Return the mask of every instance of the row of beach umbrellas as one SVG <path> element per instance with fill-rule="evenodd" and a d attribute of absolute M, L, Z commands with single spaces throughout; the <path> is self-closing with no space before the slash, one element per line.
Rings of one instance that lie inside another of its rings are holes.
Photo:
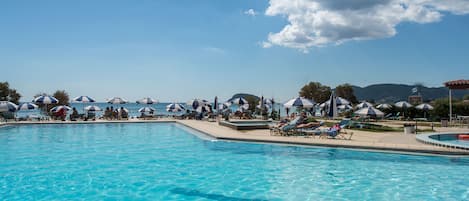
<path fill-rule="evenodd" d="M 349 101 L 345 99 L 340 97 L 336 97 L 333 92 L 329 100 L 319 105 L 322 108 L 329 108 L 326 110 L 329 117 L 336 117 L 337 113 L 337 109 L 345 110 L 349 110 L 353 109 Z M 375 108 L 371 103 L 364 101 L 354 107 L 358 109 L 355 114 L 363 115 L 382 116 L 385 114 L 378 109 L 388 109 L 392 108 L 392 105 L 384 103 L 379 105 Z M 306 109 L 314 107 L 317 104 L 312 100 L 301 97 L 299 97 L 290 100 L 285 103 L 283 107 L 289 108 L 293 107 L 306 108 Z M 399 101 L 393 105 L 399 108 L 406 109 L 413 107 L 412 104 L 405 101 Z M 434 109 L 429 103 L 424 103 L 414 107 L 417 109 L 426 111 Z"/>

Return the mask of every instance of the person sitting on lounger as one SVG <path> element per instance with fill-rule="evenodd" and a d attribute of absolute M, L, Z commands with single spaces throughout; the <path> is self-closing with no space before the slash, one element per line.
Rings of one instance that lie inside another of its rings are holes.
<path fill-rule="evenodd" d="M 305 128 L 313 128 L 318 127 L 322 125 L 322 122 L 311 122 L 307 123 L 303 123 L 296 126 L 296 128 L 300 129 Z"/>
<path fill-rule="evenodd" d="M 70 120 L 72 121 L 76 121 L 77 118 L 79 118 L 79 116 L 78 112 L 75 107 L 73 107 L 72 112 L 72 114 L 70 116 Z"/>
<path fill-rule="evenodd" d="M 282 127 L 280 128 L 284 131 L 286 131 L 296 128 L 298 125 L 303 124 L 304 124 L 307 117 L 307 116 L 305 112 L 302 112 L 301 114 L 289 123 L 285 125 Z"/>
<path fill-rule="evenodd" d="M 128 114 L 124 108 L 122 107 L 121 106 L 120 113 L 120 117 L 123 119 L 128 119 Z"/>

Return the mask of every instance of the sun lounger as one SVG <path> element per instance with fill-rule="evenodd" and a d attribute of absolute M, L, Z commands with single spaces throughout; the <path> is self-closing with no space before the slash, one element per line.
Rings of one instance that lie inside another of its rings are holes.
<path fill-rule="evenodd" d="M 352 136 L 353 136 L 353 132 L 346 132 L 345 130 L 345 126 L 346 128 L 347 124 L 341 124 L 343 125 L 339 125 L 339 128 L 333 127 L 326 129 L 320 129 L 308 130 L 302 131 L 306 134 L 304 135 L 315 136 L 319 136 L 319 138 L 327 138 L 340 139 L 351 140 Z"/>

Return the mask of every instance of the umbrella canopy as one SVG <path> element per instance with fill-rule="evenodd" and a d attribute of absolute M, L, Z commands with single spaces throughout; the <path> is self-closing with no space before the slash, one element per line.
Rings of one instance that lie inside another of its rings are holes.
<path fill-rule="evenodd" d="M 256 108 L 261 109 L 269 110 L 272 106 L 268 104 L 264 104 L 262 105 L 257 105 Z"/>
<path fill-rule="evenodd" d="M 319 105 L 319 107 L 323 108 L 327 106 L 329 104 L 328 101 L 325 102 Z"/>
<path fill-rule="evenodd" d="M 314 106 L 315 102 L 312 100 L 307 99 L 302 97 L 298 97 L 290 100 L 284 104 L 284 107 L 289 108 L 294 107 L 311 108 Z"/>
<path fill-rule="evenodd" d="M 218 106 L 220 110 L 225 110 L 230 108 L 231 104 L 232 103 L 227 102 L 226 103 L 220 104 L 218 105 L 220 106 Z"/>
<path fill-rule="evenodd" d="M 241 105 L 248 104 L 248 101 L 246 99 L 239 97 L 241 98 L 235 98 L 230 100 L 229 102 L 234 103 L 232 104 Z"/>
<path fill-rule="evenodd" d="M 155 108 L 151 107 L 143 107 L 139 109 L 138 112 L 154 112 L 157 110 Z"/>
<path fill-rule="evenodd" d="M 416 105 L 416 109 L 423 110 L 432 110 L 434 109 L 433 106 L 429 105 L 431 104 L 424 103 L 422 104 L 421 104 L 417 106 Z"/>
<path fill-rule="evenodd" d="M 262 102 L 265 104 L 272 105 L 276 102 L 272 99 L 264 98 Z M 261 101 L 259 101 L 259 106 L 261 103 Z"/>
<path fill-rule="evenodd" d="M 210 103 L 206 100 L 200 99 L 193 99 L 186 103 L 189 107 L 195 110 L 199 107 L 202 106 L 207 105 Z"/>
<path fill-rule="evenodd" d="M 336 97 L 336 104 L 339 105 L 350 105 L 350 102 L 349 101 L 345 99 L 340 97 Z M 323 108 L 327 106 L 329 106 L 330 102 L 330 98 L 329 100 L 319 105 L 322 109 Z"/>
<path fill-rule="evenodd" d="M 185 107 L 183 105 L 175 103 L 171 104 L 170 104 L 166 106 L 166 111 L 171 112 L 180 112 L 185 110 Z"/>
<path fill-rule="evenodd" d="M 339 105 L 350 105 L 350 101 L 347 100 L 341 97 L 336 97 L 336 104 Z"/>
<path fill-rule="evenodd" d="M 332 91 L 329 102 L 328 115 L 329 117 L 334 118 L 338 116 L 337 107 L 337 98 L 335 97 L 335 93 L 333 92 Z"/>
<path fill-rule="evenodd" d="M 404 109 L 412 107 L 412 105 L 406 101 L 398 101 L 400 102 L 396 102 L 395 105 L 395 106 L 400 108 L 404 108 Z"/>
<path fill-rule="evenodd" d="M 7 101 L 0 101 L 0 112 L 14 112 L 18 110 L 18 106 L 15 104 L 11 102 Z"/>
<path fill-rule="evenodd" d="M 207 112 L 211 112 L 212 110 L 212 109 L 211 105 L 207 105 L 209 104 L 206 105 L 202 105 L 197 108 L 196 109 L 197 112 L 202 113 Z"/>
<path fill-rule="evenodd" d="M 78 102 L 86 103 L 97 102 L 94 99 L 88 96 L 78 96 L 79 97 L 75 97 L 73 100 L 73 101 Z"/>
<path fill-rule="evenodd" d="M 121 108 L 118 109 L 118 112 L 126 111 L 124 112 L 129 113 L 129 110 L 126 108 L 121 107 Z"/>
<path fill-rule="evenodd" d="M 340 105 L 336 108 L 343 110 L 349 110 L 353 108 L 352 106 L 348 105 Z"/>
<path fill-rule="evenodd" d="M 102 109 L 97 106 L 93 105 L 89 106 L 88 106 L 84 108 L 84 110 L 89 111 L 102 111 Z"/>
<path fill-rule="evenodd" d="M 36 104 L 32 103 L 23 103 L 18 106 L 18 110 L 33 110 L 38 108 L 38 106 Z"/>
<path fill-rule="evenodd" d="M 34 98 L 32 102 L 36 103 L 45 104 L 56 104 L 60 102 L 54 97 L 52 96 L 47 96 L 41 95 L 41 96 Z"/>
<path fill-rule="evenodd" d="M 363 116 L 375 116 L 380 117 L 384 116 L 384 113 L 377 109 L 373 107 L 367 107 L 363 108 L 355 112 L 355 114 L 357 114 Z"/>
<path fill-rule="evenodd" d="M 141 104 L 154 104 L 158 103 L 158 100 L 150 98 L 151 97 L 147 97 L 136 101 L 136 103 Z"/>
<path fill-rule="evenodd" d="M 380 104 L 375 108 L 382 109 L 389 109 L 393 107 L 389 104 L 383 103 L 385 104 Z"/>
<path fill-rule="evenodd" d="M 364 101 L 360 103 L 361 104 L 356 105 L 356 108 L 360 109 L 368 107 L 372 107 L 374 105 L 366 101 Z"/>
<path fill-rule="evenodd" d="M 65 109 L 67 111 L 72 110 L 72 108 L 68 106 L 64 105 L 60 105 L 62 106 L 56 106 L 51 109 L 50 112 L 56 112 L 62 109 Z"/>
<path fill-rule="evenodd" d="M 128 103 L 128 101 L 122 98 L 118 97 L 114 97 L 109 99 L 108 99 L 107 103 L 114 104 L 123 104 Z"/>
<path fill-rule="evenodd" d="M 240 105 L 237 110 L 238 111 L 243 112 L 249 109 L 249 104 L 243 104 L 245 105 Z"/>

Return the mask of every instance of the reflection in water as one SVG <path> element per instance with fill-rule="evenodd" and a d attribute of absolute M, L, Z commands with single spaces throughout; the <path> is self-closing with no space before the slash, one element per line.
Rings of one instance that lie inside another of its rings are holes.
<path fill-rule="evenodd" d="M 218 194 L 204 193 L 195 189 L 182 188 L 178 187 L 170 190 L 171 193 L 183 195 L 188 196 L 196 197 L 200 197 L 209 199 L 214 200 L 233 201 L 267 201 L 264 199 L 254 199 L 256 198 L 251 199 L 241 198 L 229 196 Z"/>

